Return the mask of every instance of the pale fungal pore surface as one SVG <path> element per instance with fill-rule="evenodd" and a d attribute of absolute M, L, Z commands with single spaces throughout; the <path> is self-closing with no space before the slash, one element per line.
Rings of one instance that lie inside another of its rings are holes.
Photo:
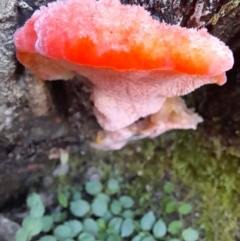
<path fill-rule="evenodd" d="M 92 98 L 97 119 L 103 130 L 98 136 L 97 143 L 93 143 L 94 147 L 105 150 L 122 148 L 129 140 L 147 137 L 154 137 L 172 129 L 184 129 L 195 128 L 202 118 L 186 107 L 184 102 L 179 96 L 187 94 L 203 85 L 214 83 L 221 85 L 225 83 L 226 79 L 225 72 L 233 66 L 233 56 L 231 51 L 223 42 L 207 33 L 206 29 L 199 30 L 182 28 L 178 26 L 171 26 L 153 19 L 148 12 L 139 6 L 122 5 L 118 0 L 65 0 L 52 3 L 35 12 L 22 28 L 18 29 L 14 36 L 18 60 L 43 80 L 70 79 L 75 75 L 79 74 L 89 79 L 93 84 L 93 91 Z"/>

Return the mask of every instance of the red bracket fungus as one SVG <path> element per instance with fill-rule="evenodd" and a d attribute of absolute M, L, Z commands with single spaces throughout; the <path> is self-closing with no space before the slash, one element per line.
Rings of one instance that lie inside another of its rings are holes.
<path fill-rule="evenodd" d="M 153 19 L 144 8 L 134 5 L 123 5 L 117 0 L 63 0 L 50 3 L 36 11 L 23 27 L 17 30 L 14 36 L 17 57 L 20 62 L 44 80 L 69 79 L 78 74 L 87 77 L 94 85 L 92 99 L 94 103 L 97 120 L 104 130 L 101 134 L 101 142 L 92 145 L 98 148 L 105 149 L 119 149 L 130 139 L 156 136 L 168 130 L 177 128 L 181 129 L 196 128 L 197 124 L 202 121 L 201 117 L 187 109 L 182 99 L 178 97 L 189 93 L 202 85 L 214 83 L 221 85 L 225 83 L 226 79 L 225 72 L 233 67 L 233 56 L 231 51 L 225 44 L 215 37 L 208 34 L 206 29 L 197 30 L 168 25 Z"/>

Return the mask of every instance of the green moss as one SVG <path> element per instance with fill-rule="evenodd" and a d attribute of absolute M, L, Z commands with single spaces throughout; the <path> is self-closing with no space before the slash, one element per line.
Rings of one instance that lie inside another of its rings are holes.
<path fill-rule="evenodd" d="M 167 180 L 174 182 L 178 188 L 178 199 L 191 201 L 195 207 L 195 211 L 199 214 L 198 218 L 193 216 L 188 221 L 189 225 L 194 225 L 197 221 L 197 226 L 203 228 L 207 241 L 218 240 L 216 241 L 234 240 L 238 232 L 238 223 L 237 221 L 240 217 L 240 207 L 239 203 L 240 193 L 240 165 L 239 154 L 234 147 L 226 148 L 219 143 L 218 138 L 204 138 L 199 131 L 177 131 L 166 134 L 155 140 L 146 140 L 140 143 L 141 151 L 137 151 L 136 146 L 128 147 L 121 151 L 112 153 L 110 159 L 112 163 L 118 163 L 125 176 L 126 182 L 126 188 L 130 195 L 139 198 L 139 201 L 143 208 L 150 205 L 154 209 L 159 209 L 160 203 L 158 198 L 155 202 L 151 202 L 155 193 L 162 189 L 163 183 Z"/>
<path fill-rule="evenodd" d="M 180 197 L 192 200 L 196 203 L 196 209 L 199 213 L 198 224 L 205 230 L 206 240 L 212 241 L 215 240 L 221 241 L 232 240 L 236 237 L 238 230 L 238 225 L 237 221 L 240 217 L 240 207 L 239 203 L 240 191 L 240 165 L 239 154 L 231 148 L 222 147 L 217 138 L 209 140 L 203 138 L 198 132 L 190 131 L 180 131 L 161 137 L 156 144 L 155 149 L 160 149 L 160 151 L 155 151 L 149 162 L 155 162 L 154 170 L 152 167 L 152 172 L 156 173 L 157 168 L 162 168 L 171 178 L 171 180 L 183 187 L 187 188 L 187 193 L 180 193 Z M 151 166 L 144 166 L 147 171 Z M 165 136 L 172 136 L 167 140 Z M 145 143 L 143 146 L 149 144 Z"/>
<path fill-rule="evenodd" d="M 200 138 L 198 132 L 191 134 L 184 133 L 176 139 L 183 139 L 180 143 L 176 143 L 175 149 L 172 153 L 172 168 L 171 173 L 176 176 L 185 184 L 193 188 L 200 196 L 198 203 L 200 214 L 199 222 L 203 225 L 206 231 L 207 240 L 233 240 L 238 230 L 237 220 L 240 216 L 239 202 L 240 186 L 239 171 L 240 173 L 240 161 L 238 157 L 221 146 L 215 139 L 211 140 L 205 140 Z"/>
<path fill-rule="evenodd" d="M 213 138 L 206 138 L 198 131 L 191 131 L 179 131 L 167 133 L 158 138 L 153 140 L 146 140 L 129 145 L 125 148 L 119 151 L 113 152 L 91 152 L 82 157 L 76 156 L 71 162 L 71 173 L 79 178 L 74 178 L 75 182 L 82 181 L 83 175 L 79 176 L 79 172 L 83 173 L 92 166 L 97 167 L 106 178 L 115 177 L 120 175 L 124 180 L 122 189 L 137 200 L 139 200 L 139 206 L 143 209 L 152 208 L 150 209 L 164 214 L 163 205 L 164 199 L 160 197 L 165 181 L 171 181 L 175 183 L 177 201 L 187 201 L 193 203 L 194 211 L 199 215 L 192 215 L 185 218 L 184 222 L 186 226 L 201 227 L 204 231 L 202 234 L 206 241 L 229 241 L 234 240 L 238 232 L 238 220 L 240 217 L 240 207 L 239 203 L 240 193 L 240 164 L 239 153 L 236 148 L 222 146 L 217 137 Z"/>

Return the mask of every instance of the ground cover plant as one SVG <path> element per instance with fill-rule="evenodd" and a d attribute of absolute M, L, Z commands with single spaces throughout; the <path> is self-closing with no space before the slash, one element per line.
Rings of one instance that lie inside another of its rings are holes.
<path fill-rule="evenodd" d="M 156 172 L 163 172 L 170 178 L 172 182 L 179 186 L 178 191 L 179 195 L 185 200 L 191 200 L 194 202 L 196 216 L 190 220 L 193 226 L 195 222 L 204 231 L 204 239 L 208 241 L 222 241 L 229 240 L 234 241 L 239 235 L 239 228 L 240 208 L 239 203 L 240 191 L 240 181 L 239 177 L 240 169 L 240 164 L 239 153 L 237 149 L 232 147 L 227 147 L 220 143 L 218 137 L 214 137 L 204 136 L 198 132 L 188 131 L 182 131 L 180 132 L 173 132 L 164 139 L 160 138 L 152 141 L 144 142 L 141 147 L 144 152 L 140 152 L 134 156 L 135 160 L 139 160 L 138 164 L 145 160 L 142 175 L 141 179 L 145 182 L 155 184 Z M 136 189 L 141 189 L 141 185 L 138 177 L 134 183 Z M 138 192 L 133 189 L 131 193 Z"/>
<path fill-rule="evenodd" d="M 73 188 L 68 186 L 60 186 L 56 194 L 58 202 L 52 212 L 47 211 L 40 197 L 37 193 L 32 193 L 28 196 L 27 203 L 29 210 L 28 216 L 23 219 L 22 226 L 18 231 L 16 235 L 16 241 L 27 241 L 31 240 L 46 241 L 71 241 L 75 240 L 84 241 L 119 241 L 123 240 L 140 241 L 155 241 L 159 240 L 178 241 L 197 241 L 199 236 L 199 232 L 191 227 L 185 227 L 182 217 L 192 212 L 192 205 L 189 203 L 179 203 L 173 198 L 174 186 L 171 182 L 166 182 L 163 190 L 165 201 L 165 212 L 160 215 L 149 209 L 142 210 L 139 206 L 138 202 L 128 195 L 122 193 L 121 188 L 121 181 L 112 178 L 104 182 L 96 181 L 87 181 L 81 185 Z M 169 222 L 167 216 L 174 213 L 175 219 Z"/>
<path fill-rule="evenodd" d="M 166 226 L 167 232 L 160 240 L 183 240 L 183 230 L 190 229 L 197 230 L 198 240 L 215 241 L 236 240 L 239 232 L 238 221 L 240 217 L 239 198 L 240 183 L 239 178 L 239 154 L 234 148 L 221 146 L 217 138 L 205 138 L 197 132 L 181 132 L 173 132 L 159 139 L 140 142 L 136 145 L 130 145 L 122 151 L 103 153 L 85 153 L 81 158 L 77 155 L 72 157 L 71 164 L 71 173 L 78 177 L 80 173 L 86 173 L 86 166 L 94 165 L 99 168 L 102 186 L 101 192 L 110 197 L 110 201 L 107 206 L 109 211 L 113 200 L 118 201 L 122 195 L 126 195 L 134 199 L 134 205 L 130 211 L 135 214 L 132 218 L 135 224 L 140 225 L 141 218 L 149 212 L 153 212 L 157 222 L 160 218 Z M 67 208 L 60 204 L 56 205 L 57 210 L 72 215 L 59 222 L 54 222 L 51 230 L 44 235 L 54 235 L 54 227 L 64 224 L 68 219 L 74 217 L 70 210 L 73 195 L 60 194 L 67 200 Z M 92 203 L 96 196 L 87 193 L 85 186 L 81 177 L 76 180 L 82 183 L 81 195 L 92 208 Z M 119 185 L 119 193 L 112 194 L 108 192 L 107 184 L 110 179 L 116 179 Z M 134 233 L 128 237 L 121 237 L 121 228 L 118 234 L 121 240 L 131 240 L 143 231 L 134 226 Z M 82 218 L 77 217 L 77 220 L 83 223 L 84 218 L 92 218 L 95 222 L 103 217 L 96 217 L 90 208 L 89 212 Z M 180 214 L 179 209 L 180 205 L 191 210 L 189 214 Z M 113 214 L 113 218 L 124 218 L 122 214 Z M 35 240 L 40 239 L 44 233 L 40 231 Z M 153 229 L 151 229 L 150 238 L 158 240 L 153 234 Z M 44 215 L 52 215 L 47 208 Z M 61 187 L 57 193 L 65 193 Z M 105 220 L 106 227 L 105 232 L 110 227 Z M 80 234 L 72 239 L 76 241 Z"/>

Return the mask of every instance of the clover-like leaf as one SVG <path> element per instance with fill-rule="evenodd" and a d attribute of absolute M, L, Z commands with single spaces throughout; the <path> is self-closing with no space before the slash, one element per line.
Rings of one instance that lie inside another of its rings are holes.
<path fill-rule="evenodd" d="M 42 237 L 38 240 L 41 241 L 57 241 L 57 240 L 54 236 L 50 235 L 46 235 Z"/>
<path fill-rule="evenodd" d="M 153 234 L 155 238 L 161 238 L 165 236 L 167 232 L 167 227 L 165 223 L 162 219 L 159 219 L 154 225 L 153 230 Z"/>
<path fill-rule="evenodd" d="M 103 218 L 99 218 L 99 220 L 98 218 L 96 222 L 99 228 L 99 229 L 104 230 L 106 227 L 106 223 L 104 219 Z"/>
<path fill-rule="evenodd" d="M 82 197 L 81 193 L 79 191 L 75 191 L 73 194 L 72 200 L 75 201 L 80 200 Z"/>
<path fill-rule="evenodd" d="M 99 228 L 97 223 L 94 219 L 90 218 L 86 218 L 83 222 L 83 224 L 84 230 L 88 232 L 89 233 L 93 234 L 95 236 L 98 232 Z"/>
<path fill-rule="evenodd" d="M 133 218 L 134 216 L 134 212 L 131 210 L 125 210 L 122 214 L 123 217 L 126 218 Z"/>
<path fill-rule="evenodd" d="M 123 222 L 121 229 L 121 237 L 124 238 L 131 236 L 133 233 L 135 228 L 134 223 L 134 221 L 132 219 L 128 218 L 129 219 L 125 219 Z"/>
<path fill-rule="evenodd" d="M 185 241 L 194 241 L 198 240 L 199 236 L 199 235 L 198 231 L 192 228 L 188 228 L 182 231 L 182 237 L 184 240 Z"/>
<path fill-rule="evenodd" d="M 141 232 L 139 233 L 130 240 L 132 241 L 140 241 L 147 235 L 145 233 Z"/>
<path fill-rule="evenodd" d="M 101 217 L 107 212 L 108 208 L 107 201 L 106 199 L 97 197 L 98 198 L 95 198 L 91 206 L 92 211 L 95 216 L 100 217 Z"/>
<path fill-rule="evenodd" d="M 55 212 L 51 215 L 52 217 L 54 222 L 62 222 L 66 220 L 67 214 L 66 212 Z"/>
<path fill-rule="evenodd" d="M 141 219 L 140 221 L 140 225 L 142 230 L 146 230 L 148 231 L 152 229 L 154 222 L 155 224 L 156 219 L 155 214 L 151 211 L 150 211 L 144 215 Z"/>
<path fill-rule="evenodd" d="M 61 206 L 65 208 L 68 206 L 68 200 L 67 195 L 64 194 L 66 193 L 60 192 L 58 194 L 58 201 Z"/>
<path fill-rule="evenodd" d="M 81 232 L 79 236 L 78 237 L 78 241 L 95 241 L 96 240 L 94 236 L 88 233 L 84 232 L 82 234 Z"/>
<path fill-rule="evenodd" d="M 171 201 L 167 203 L 165 208 L 165 212 L 168 213 L 174 213 L 172 212 L 176 211 L 176 202 L 175 201 Z"/>
<path fill-rule="evenodd" d="M 37 204 L 39 205 L 35 205 L 34 207 L 31 207 L 30 212 L 30 216 L 34 217 L 35 218 L 39 218 L 43 216 L 45 212 L 45 208 L 43 204 Z"/>
<path fill-rule="evenodd" d="M 73 219 L 75 220 L 70 220 L 64 223 L 64 225 L 68 226 L 71 230 L 72 235 L 71 236 L 71 237 L 75 237 L 76 236 L 82 231 L 83 227 L 82 223 L 78 220 L 77 220 Z"/>
<path fill-rule="evenodd" d="M 144 237 L 141 241 L 155 241 L 154 237 L 150 236 L 146 236 L 148 237 Z"/>
<path fill-rule="evenodd" d="M 30 216 L 35 217 L 33 218 L 38 218 L 43 216 L 45 212 L 45 208 L 40 197 L 37 193 L 33 193 L 29 195 L 27 199 L 27 204 L 30 209 Z"/>
<path fill-rule="evenodd" d="M 174 190 L 174 185 L 170 182 L 166 182 L 164 186 L 164 191 L 169 194 L 173 192 Z"/>
<path fill-rule="evenodd" d="M 28 229 L 27 231 L 26 229 L 22 227 L 23 228 L 18 229 L 18 231 L 16 233 L 15 237 L 15 241 L 28 241 L 28 235 L 29 237 L 28 233 Z"/>
<path fill-rule="evenodd" d="M 42 224 L 42 231 L 44 232 L 48 232 L 52 229 L 53 225 L 53 220 L 52 216 L 47 215 L 41 218 Z"/>
<path fill-rule="evenodd" d="M 130 196 L 124 195 L 120 197 L 120 201 L 124 209 L 125 207 L 126 209 L 128 208 L 132 208 L 134 204 L 134 201 Z"/>
<path fill-rule="evenodd" d="M 94 196 L 101 192 L 101 191 L 103 187 L 101 183 L 102 182 L 96 181 L 88 181 L 90 182 L 86 182 L 85 187 L 86 192 L 91 195 Z"/>
<path fill-rule="evenodd" d="M 110 198 L 107 194 L 103 193 L 99 193 L 96 197 L 96 198 L 104 200 L 107 204 L 110 200 Z"/>
<path fill-rule="evenodd" d="M 110 205 L 110 209 L 113 214 L 117 215 L 121 213 L 122 209 L 121 202 L 117 200 L 114 200 Z"/>
<path fill-rule="evenodd" d="M 122 241 L 121 237 L 117 234 L 110 234 L 110 235 L 107 240 L 108 241 Z"/>
<path fill-rule="evenodd" d="M 29 208 L 34 207 L 40 204 L 42 204 L 42 201 L 40 197 L 37 193 L 32 193 L 28 196 L 27 201 L 27 205 Z"/>
<path fill-rule="evenodd" d="M 80 199 L 81 200 L 73 201 L 70 203 L 70 209 L 71 213 L 77 217 L 82 217 L 86 215 L 89 211 L 90 210 L 90 206 L 88 202 L 84 200 Z"/>
<path fill-rule="evenodd" d="M 168 227 L 168 232 L 174 235 L 179 233 L 179 232 L 183 225 L 181 221 L 179 220 L 175 220 L 171 222 Z"/>
<path fill-rule="evenodd" d="M 68 238 L 71 238 L 73 236 L 72 231 L 70 227 L 66 225 L 58 225 L 54 230 L 54 236 L 59 240 L 64 240 Z"/>
<path fill-rule="evenodd" d="M 120 189 L 118 181 L 115 179 L 110 179 L 107 184 L 107 189 L 113 194 L 117 193 L 117 191 L 118 193 Z"/>
<path fill-rule="evenodd" d="M 183 215 L 189 214 L 192 210 L 192 205 L 189 203 L 183 203 L 185 204 L 181 204 L 178 208 L 178 212 Z"/>
<path fill-rule="evenodd" d="M 22 227 L 26 230 L 27 230 L 29 236 L 34 236 L 38 234 L 42 231 L 42 225 L 41 218 L 35 218 L 31 216 L 28 216 L 24 218 L 22 223 Z"/>
<path fill-rule="evenodd" d="M 119 234 L 120 232 L 120 228 L 122 224 L 123 220 L 123 219 L 119 217 L 115 217 L 111 219 L 108 225 L 109 229 L 113 231 L 114 233 Z"/>
<path fill-rule="evenodd" d="M 107 222 L 111 220 L 113 216 L 111 212 L 109 211 L 108 211 L 102 216 L 104 217 L 102 217 L 105 222 Z"/>

